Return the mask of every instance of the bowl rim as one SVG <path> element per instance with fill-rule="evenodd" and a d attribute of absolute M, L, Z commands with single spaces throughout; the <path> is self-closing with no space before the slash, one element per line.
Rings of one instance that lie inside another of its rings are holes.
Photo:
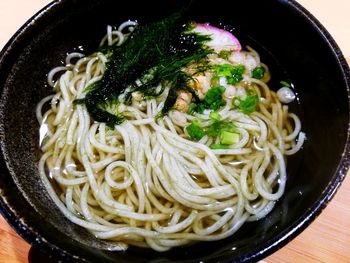
<path fill-rule="evenodd" d="M 266 243 L 243 255 L 239 260 L 245 262 L 257 261 L 270 255 L 285 245 L 293 239 L 312 223 L 328 204 L 334 196 L 339 188 L 347 173 L 350 165 L 350 120 L 349 118 L 346 140 L 344 147 L 342 156 L 330 182 L 315 204 L 308 209 L 302 216 L 287 229 L 281 232 Z M 89 260 L 84 258 L 78 257 L 72 253 L 48 241 L 24 222 L 17 217 L 14 210 L 3 195 L 0 188 L 0 212 L 5 219 L 18 234 L 30 244 L 36 247 L 47 255 L 51 255 L 53 258 L 67 262 L 89 262 Z M 350 98 L 350 71 L 349 66 L 341 50 L 336 42 L 324 26 L 319 22 L 317 18 L 313 15 L 304 7 L 295 0 L 276 0 L 307 20 L 313 28 L 326 41 L 332 52 L 337 64 L 341 70 L 348 96 Z M 65 0 L 55 0 L 45 6 L 25 22 L 8 41 L 0 52 L 0 70 L 4 65 L 8 57 L 12 50 L 22 42 L 27 31 L 35 28 L 36 21 L 45 21 L 56 8 L 64 8 L 65 5 L 69 6 L 69 1 Z M 1 158 L 4 158 L 4 153 L 3 142 L 1 138 L 0 144 L 1 152 Z M 0 123 L 0 135 L 3 131 L 3 127 Z M 350 99 L 348 100 L 348 106 L 350 110 Z M 7 174 L 9 167 L 5 167 Z"/>

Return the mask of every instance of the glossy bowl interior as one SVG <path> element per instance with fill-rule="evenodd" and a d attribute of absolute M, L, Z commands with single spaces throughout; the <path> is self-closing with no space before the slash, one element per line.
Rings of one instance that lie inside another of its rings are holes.
<path fill-rule="evenodd" d="M 0 55 L 0 87 L 1 91 L 0 114 L 1 164 L 0 168 L 1 212 L 18 232 L 24 238 L 52 256 L 66 261 L 111 262 L 200 262 L 255 261 L 275 251 L 301 232 L 321 211 L 333 195 L 346 173 L 349 162 L 348 126 L 349 122 L 349 69 L 339 49 L 325 29 L 305 10 L 294 1 L 271 0 L 267 1 L 227 1 L 220 4 L 204 4 L 200 1 L 193 1 L 188 18 L 200 22 L 210 22 L 215 25 L 224 25 L 234 30 L 243 43 L 252 46 L 262 55 L 262 60 L 271 67 L 272 77 L 276 82 L 270 86 L 276 90 L 279 79 L 285 76 L 294 82 L 300 100 L 290 107 L 300 115 L 307 140 L 301 152 L 288 159 L 288 181 L 285 194 L 278 202 L 274 210 L 263 220 L 246 224 L 232 237 L 216 242 L 202 242 L 189 247 L 178 248 L 166 253 L 158 253 L 147 249 L 131 248 L 122 253 L 109 251 L 110 247 L 79 227 L 67 220 L 58 210 L 48 196 L 39 178 L 37 167 L 40 151 L 38 147 L 38 124 L 35 117 L 35 107 L 39 100 L 51 92 L 46 83 L 46 74 L 53 67 L 61 64 L 67 54 L 82 45 L 86 55 L 95 50 L 106 29 L 106 25 L 117 25 L 128 19 L 135 19 L 142 23 L 162 18 L 178 9 L 185 1 L 173 0 L 125 1 L 122 7 L 117 0 L 75 0 L 54 2 L 31 19 L 11 40 Z"/>

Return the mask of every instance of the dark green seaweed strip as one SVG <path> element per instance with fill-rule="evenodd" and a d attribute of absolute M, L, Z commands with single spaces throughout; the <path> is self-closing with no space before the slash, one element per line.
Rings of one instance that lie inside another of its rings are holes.
<path fill-rule="evenodd" d="M 139 91 L 144 95 L 148 97 L 153 96 L 157 96 L 162 92 L 157 92 L 155 88 L 160 82 L 164 88 L 164 85 L 170 85 L 171 89 L 170 96 L 166 100 L 162 113 L 164 114 L 168 112 L 174 104 L 176 100 L 176 91 L 182 89 L 188 90 L 198 98 L 193 90 L 185 84 L 192 78 L 180 69 L 192 62 L 200 63 L 201 67 L 206 66 L 199 62 L 212 51 L 203 47 L 203 43 L 209 40 L 209 37 L 193 33 L 189 33 L 189 24 L 185 25 L 181 13 L 176 13 L 160 21 L 155 22 L 142 26 L 138 26 L 122 46 L 112 46 L 109 50 L 111 53 L 109 62 L 107 64 L 106 70 L 101 80 L 95 83 L 89 88 L 84 101 L 88 111 L 93 118 L 99 122 L 104 122 L 111 126 L 118 125 L 124 121 L 124 117 L 115 115 L 108 111 L 108 106 L 114 103 L 118 103 L 118 96 L 125 91 L 125 89 L 143 76 L 152 71 L 151 77 L 140 86 L 134 86 L 133 91 Z M 130 98 L 130 94 L 126 94 L 126 98 Z"/>

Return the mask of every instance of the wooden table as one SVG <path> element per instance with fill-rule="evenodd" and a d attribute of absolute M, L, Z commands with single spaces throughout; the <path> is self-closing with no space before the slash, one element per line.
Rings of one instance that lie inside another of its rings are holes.
<path fill-rule="evenodd" d="M 260 262 L 324 262 L 330 263 L 343 262 L 350 262 L 350 175 L 348 175 L 337 193 L 335 197 L 322 213 L 310 226 L 290 243 L 272 255 Z M 317 17 L 330 32 L 339 44 L 343 52 L 350 63 L 350 20 L 349 16 L 350 4 L 350 0 L 299 0 L 307 9 Z M 0 49 L 12 35 L 29 17 L 46 4 L 49 0 L 0 0 Z M 0 263 L 24 263 L 28 262 L 28 253 L 30 246 L 22 238 L 17 235 L 0 215 Z"/>

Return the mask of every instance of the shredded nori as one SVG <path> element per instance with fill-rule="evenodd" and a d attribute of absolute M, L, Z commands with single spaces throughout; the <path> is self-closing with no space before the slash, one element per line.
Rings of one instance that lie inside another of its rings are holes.
<path fill-rule="evenodd" d="M 120 46 L 114 45 L 109 48 L 110 58 L 107 64 L 105 72 L 101 80 L 88 87 L 86 95 L 84 99 L 80 99 L 79 103 L 85 103 L 88 111 L 95 121 L 103 122 L 112 127 L 121 123 L 126 119 L 121 115 L 117 115 L 107 109 L 109 105 L 119 103 L 118 99 L 119 95 L 125 92 L 126 88 L 132 86 L 131 91 L 125 94 L 124 102 L 127 103 L 131 98 L 131 92 L 137 91 L 141 92 L 146 97 L 155 97 L 160 95 L 164 88 L 159 92 L 155 87 L 159 84 L 170 86 L 170 90 L 161 114 L 165 114 L 171 109 L 175 103 L 178 90 L 186 90 L 193 94 L 195 100 L 198 100 L 196 93 L 187 83 L 193 77 L 180 69 L 192 62 L 200 63 L 199 70 L 203 70 L 206 64 L 201 62 L 212 50 L 202 45 L 211 38 L 207 36 L 198 34 L 189 31 L 191 24 L 184 20 L 182 13 L 176 13 L 162 20 L 136 27 L 124 44 Z M 138 86 L 134 84 L 137 79 L 142 79 L 146 75 L 151 75 L 148 79 L 144 81 Z"/>

